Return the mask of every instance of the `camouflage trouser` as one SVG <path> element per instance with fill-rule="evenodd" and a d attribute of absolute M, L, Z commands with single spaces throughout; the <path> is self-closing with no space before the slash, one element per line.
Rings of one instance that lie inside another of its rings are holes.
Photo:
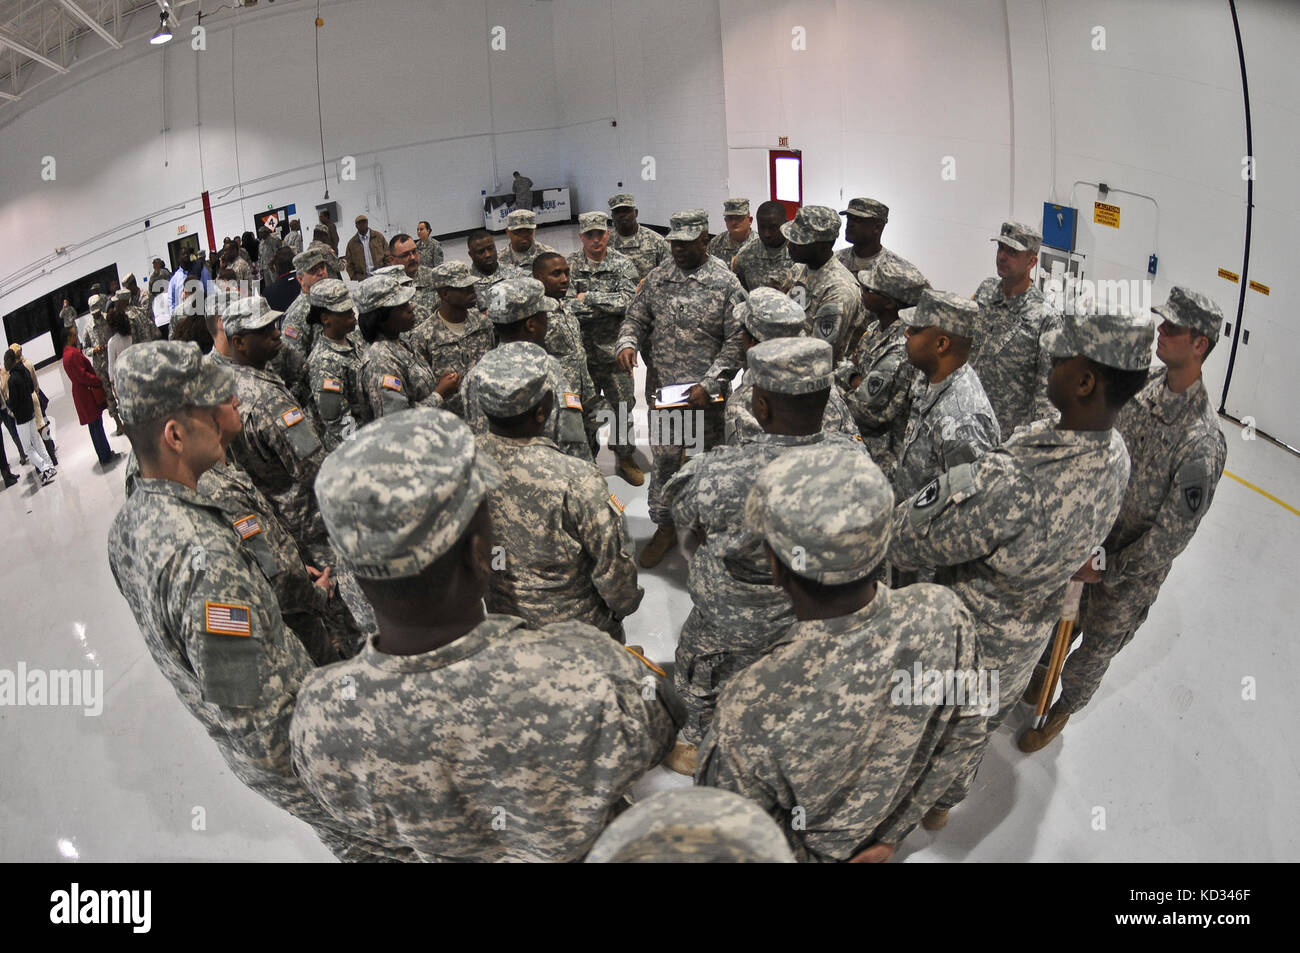
<path fill-rule="evenodd" d="M 619 328 L 617 318 L 593 318 L 582 323 L 582 335 L 588 370 L 597 393 L 603 397 L 618 422 L 620 406 L 624 407 L 626 420 L 631 421 L 636 401 L 633 375 L 618 368 L 614 355 L 614 347 Z M 610 449 L 618 456 L 628 456 L 634 451 L 634 445 L 615 443 L 622 436 L 614 426 L 610 436 Z M 596 449 L 593 445 L 593 456 Z"/>
<path fill-rule="evenodd" d="M 699 746 L 710 726 L 721 689 L 727 680 L 762 657 L 766 648 L 720 649 L 718 644 L 727 642 L 726 635 L 707 622 L 697 608 L 693 608 L 682 628 L 676 650 L 673 678 L 675 687 L 686 708 L 687 720 L 681 730 L 683 741 Z"/>
<path fill-rule="evenodd" d="M 107 402 L 107 408 L 112 418 L 117 419 L 119 415 L 117 398 L 108 373 L 107 356 L 91 354 L 93 368 L 102 383 Z"/>
<path fill-rule="evenodd" d="M 680 441 L 669 443 L 656 443 L 656 438 L 663 439 L 670 436 L 669 427 L 657 428 L 652 418 L 650 427 L 651 447 L 653 462 L 648 493 L 648 508 L 650 520 L 659 525 L 672 524 L 672 514 L 663 501 L 663 489 L 668 480 L 683 466 L 685 459 L 685 448 Z M 712 403 L 703 412 L 703 451 L 723 444 L 724 430 L 724 404 Z M 697 413 L 687 408 L 684 413 Z"/>
<path fill-rule="evenodd" d="M 1082 641 L 1068 657 L 1061 674 L 1061 696 L 1058 704 L 1072 715 L 1088 705 L 1111 661 L 1131 640 L 1136 631 L 1145 620 L 1168 569 L 1158 573 L 1123 581 L 1113 586 L 1102 583 L 1085 586 L 1077 629 Z M 1045 671 L 1050 662 L 1051 646 L 1050 642 L 1038 665 Z"/>

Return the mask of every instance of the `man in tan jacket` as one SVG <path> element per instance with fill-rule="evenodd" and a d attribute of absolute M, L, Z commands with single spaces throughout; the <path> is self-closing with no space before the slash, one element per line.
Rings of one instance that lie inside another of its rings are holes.
<path fill-rule="evenodd" d="M 349 239 L 344 256 L 349 276 L 354 281 L 363 280 L 376 269 L 384 266 L 384 259 L 388 252 L 388 244 L 384 236 L 376 230 L 370 230 L 367 217 L 364 213 L 357 216 L 355 220 L 357 233 Z"/>

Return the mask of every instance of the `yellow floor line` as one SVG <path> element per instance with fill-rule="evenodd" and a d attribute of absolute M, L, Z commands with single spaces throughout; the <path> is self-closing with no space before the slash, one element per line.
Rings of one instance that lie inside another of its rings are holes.
<path fill-rule="evenodd" d="M 1243 479 L 1230 471 L 1225 469 L 1223 473 L 1237 482 L 1254 491 L 1296 515 L 1300 517 L 1300 510 L 1266 491 Z"/>

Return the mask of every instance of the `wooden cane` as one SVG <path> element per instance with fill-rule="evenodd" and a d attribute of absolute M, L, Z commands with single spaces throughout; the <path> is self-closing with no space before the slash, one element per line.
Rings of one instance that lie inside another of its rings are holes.
<path fill-rule="evenodd" d="M 1082 591 L 1084 582 L 1072 579 L 1067 586 L 1061 617 L 1057 629 L 1046 677 L 1037 703 L 1033 727 L 1038 730 L 1046 721 L 1048 708 L 1054 695 L 1063 667 L 1079 612 Z"/>

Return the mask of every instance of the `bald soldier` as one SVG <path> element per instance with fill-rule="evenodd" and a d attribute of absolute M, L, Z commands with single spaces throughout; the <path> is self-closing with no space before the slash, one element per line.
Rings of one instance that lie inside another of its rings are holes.
<path fill-rule="evenodd" d="M 725 230 L 711 240 L 708 247 L 709 253 L 731 268 L 738 252 L 753 236 L 752 227 L 753 219 L 750 213 L 750 207 L 748 198 L 729 198 L 724 200 L 723 211 Z"/>
<path fill-rule="evenodd" d="M 506 279 L 496 285 L 489 294 L 488 318 L 494 325 L 499 345 L 517 341 L 527 342 L 542 346 L 546 337 L 550 314 L 558 308 L 557 302 L 546 294 L 542 283 L 532 278 Z M 547 355 L 549 389 L 556 394 L 544 433 L 564 452 L 586 461 L 593 460 L 584 424 L 582 399 L 578 382 L 569 379 L 562 366 L 554 357 Z M 478 392 L 485 382 L 485 373 L 476 366 L 466 378 L 465 393 L 466 420 L 475 434 L 488 433 L 487 417 L 478 402 Z"/>
<path fill-rule="evenodd" d="M 620 815 L 601 835 L 585 859 L 585 863 L 795 863 L 794 858 L 779 827 L 753 801 L 731 792 L 705 786 L 658 792 Z"/>
<path fill-rule="evenodd" d="M 954 593 L 940 586 L 919 584 L 895 591 L 872 579 L 889 546 L 892 492 L 878 469 L 857 444 L 837 443 L 791 449 L 761 470 L 745 505 L 744 528 L 760 540 L 774 580 L 791 601 L 795 621 L 759 659 L 734 678 L 723 691 L 711 731 L 702 748 L 695 782 L 744 794 L 763 808 L 783 829 L 798 861 L 886 860 L 953 778 L 985 735 L 973 624 Z M 914 685 L 913 672 L 938 673 L 944 684 Z"/>
<path fill-rule="evenodd" d="M 1145 383 L 1152 336 L 1150 321 L 1119 313 L 1084 317 L 1069 315 L 1044 341 L 1052 367 L 1046 393 L 1060 412 L 1059 424 L 1043 418 L 1010 436 L 1001 447 L 975 462 L 954 467 L 896 506 L 890 561 L 902 571 L 939 567 L 935 581 L 950 586 L 976 618 L 981 666 L 1001 673 L 998 709 L 989 719 L 990 736 L 1024 692 L 1061 611 L 1065 585 L 1109 531 L 1119 511 L 1130 469 L 1129 454 L 1114 424 L 1121 409 Z M 965 798 L 987 746 L 986 741 L 924 820 L 928 830 L 945 826 L 949 809 Z"/>
<path fill-rule="evenodd" d="M 813 338 L 779 338 L 756 345 L 749 353 L 752 412 L 761 429 L 741 446 L 717 448 L 689 460 L 663 490 L 675 525 L 702 538 L 690 562 L 688 587 L 694 605 L 682 628 L 675 654 L 674 683 L 688 710 L 687 722 L 667 765 L 681 773 L 694 774 L 696 750 L 708 729 L 718 693 L 727 681 L 759 658 L 794 620 L 788 598 L 774 583 L 760 539 L 745 528 L 743 517 L 746 498 L 761 467 L 794 448 L 808 446 L 826 448 L 844 441 L 865 455 L 860 442 L 822 429 L 822 417 L 833 382 L 830 344 Z"/>
<path fill-rule="evenodd" d="M 619 367 L 616 358 L 616 343 L 623 317 L 635 293 L 641 276 L 632 260 L 609 247 L 609 223 L 603 212 L 589 212 L 579 216 L 579 237 L 583 248 L 569 256 L 568 263 L 574 294 L 573 313 L 578 318 L 589 373 L 595 388 L 617 417 L 620 407 L 628 420 L 636 407 L 633 376 Z M 633 458 L 634 446 L 625 441 L 626 435 L 616 426 L 610 428 L 609 445 L 616 458 L 616 473 L 629 484 L 640 487 L 644 482 L 644 474 Z"/>
<path fill-rule="evenodd" d="M 984 280 L 973 296 L 981 309 L 981 335 L 969 357 L 995 409 L 1002 434 L 1009 435 L 1020 426 L 1042 418 L 1056 419 L 1056 411 L 1045 391 L 1051 360 L 1042 342 L 1058 322 L 1031 277 L 1041 243 L 1041 234 L 1031 226 L 1007 221 L 991 240 L 997 242 L 996 261 L 997 277 Z"/>
<path fill-rule="evenodd" d="M 430 317 L 410 331 L 408 340 L 416 355 L 432 369 L 435 378 L 441 379 L 445 374 L 454 373 L 462 381 L 474 365 L 492 346 L 492 325 L 477 308 L 476 281 L 469 267 L 460 261 L 444 262 L 431 270 L 429 279 L 439 301 Z M 447 397 L 444 408 L 462 417 L 465 413 L 462 393 L 458 388 Z"/>
<path fill-rule="evenodd" d="M 196 492 L 199 479 L 223 459 L 222 430 L 238 426 L 235 374 L 224 364 L 203 360 L 197 344 L 165 341 L 141 344 L 123 352 L 116 369 L 124 423 L 140 468 L 140 479 L 112 523 L 108 541 L 108 560 L 115 582 L 131 608 L 152 657 L 189 712 L 202 724 L 236 777 L 259 794 L 308 823 L 340 860 L 379 859 L 384 850 L 366 835 L 347 831 L 327 814 L 296 778 L 290 759 L 289 726 L 298 687 L 313 665 L 301 642 L 283 625 L 275 594 L 218 504 Z"/>
<path fill-rule="evenodd" d="M 1152 309 L 1158 319 L 1156 356 L 1162 365 L 1150 369 L 1145 387 L 1122 409 L 1116 424 L 1130 453 L 1132 468 L 1120 512 L 1103 545 L 1104 560 L 1094 558 L 1075 576 L 1086 582 L 1078 625 L 1083 640 L 1067 660 L 1061 675 L 1062 693 L 1041 729 L 1027 731 L 1018 742 L 1022 751 L 1037 751 L 1062 731 L 1071 714 L 1081 711 L 1093 696 L 1112 659 L 1129 642 L 1145 619 L 1175 558 L 1186 548 L 1212 501 L 1226 462 L 1226 443 L 1202 378 L 1202 365 L 1218 340 L 1224 314 L 1210 298 L 1180 286 L 1173 286 L 1167 302 Z"/>
<path fill-rule="evenodd" d="M 577 861 L 586 854 L 630 787 L 669 750 L 681 711 L 670 686 L 655 670 L 597 630 L 575 621 L 532 627 L 519 618 L 484 613 L 495 543 L 486 498 L 500 478 L 464 423 L 444 410 L 419 409 L 377 421 L 329 457 L 317 486 L 332 538 L 375 606 L 380 629 L 357 658 L 314 672 L 303 685 L 292 727 L 294 764 L 304 783 L 339 821 L 395 847 L 411 847 L 422 861 Z"/>
<path fill-rule="evenodd" d="M 544 433 L 556 395 L 550 388 L 546 351 L 534 344 L 515 341 L 492 350 L 481 360 L 482 383 L 477 392 L 479 405 L 487 419 L 489 432 L 477 438 L 480 449 L 496 463 L 502 483 L 488 494 L 489 511 L 501 559 L 495 564 L 486 601 L 488 611 L 517 616 L 534 626 L 574 619 L 609 633 L 619 643 L 625 642 L 622 620 L 636 610 L 645 592 L 639 587 L 621 502 L 609 489 L 595 464 L 564 454 Z"/>
<path fill-rule="evenodd" d="M 740 366 L 740 326 L 734 310 L 746 297 L 735 276 L 707 252 L 707 213 L 701 208 L 674 213 L 668 237 L 673 258 L 651 272 L 629 307 L 616 344 L 618 363 L 629 374 L 636 364 L 636 352 L 650 355 L 662 384 L 690 384 L 686 409 L 698 412 L 691 419 L 702 432 L 704 450 L 722 443 L 724 392 Z M 651 446 L 654 464 L 649 490 L 649 514 L 657 530 L 638 558 L 643 568 L 655 567 L 677 540 L 671 514 L 663 498 L 663 487 L 685 461 L 685 428 L 674 434 L 664 433 L 672 428 L 651 426 Z"/>
<path fill-rule="evenodd" d="M 742 326 L 741 339 L 743 361 L 748 366 L 748 353 L 759 343 L 778 338 L 800 337 L 804 334 L 804 314 L 801 308 L 786 295 L 774 289 L 764 287 L 756 290 L 736 310 Z M 724 410 L 724 433 L 726 445 L 733 446 L 746 442 L 764 431 L 750 409 L 754 390 L 752 378 L 747 368 L 738 388 L 728 396 Z M 831 387 L 822 421 L 822 431 L 837 431 L 849 436 L 858 436 L 857 428 L 837 388 Z"/>
<path fill-rule="evenodd" d="M 730 266 L 745 290 L 751 292 L 760 287 L 769 287 L 787 294 L 794 286 L 799 270 L 790 257 L 788 243 L 781 229 L 787 220 L 786 206 L 779 201 L 769 200 L 758 206 L 755 224 L 756 242 L 747 242 L 738 249 Z"/>
<path fill-rule="evenodd" d="M 823 206 L 802 206 L 793 220 L 782 226 L 782 232 L 789 243 L 792 262 L 805 266 L 804 272 L 790 295 L 803 306 L 807 317 L 806 328 L 809 334 L 831 343 L 837 363 L 857 340 L 865 325 L 860 286 L 851 273 L 832 254 L 833 245 L 839 233 L 839 216 L 833 209 Z"/>
<path fill-rule="evenodd" d="M 516 209 L 507 215 L 506 228 L 509 247 L 501 258 L 503 264 L 514 266 L 526 274 L 530 274 L 533 259 L 542 252 L 554 252 L 555 248 L 535 240 L 536 218 L 534 211 L 524 209 Z"/>
<path fill-rule="evenodd" d="M 908 320 L 906 351 L 908 362 L 921 371 L 911 399 L 911 406 L 896 469 L 891 479 L 896 498 L 907 499 L 932 479 L 960 464 L 972 463 L 1002 443 L 995 414 L 976 373 L 966 361 L 973 341 L 981 333 L 978 326 L 979 308 L 973 301 L 950 293 L 926 289 Z"/>
<path fill-rule="evenodd" d="M 870 272 L 864 271 L 859 276 L 865 309 L 874 316 L 849 357 L 838 369 L 838 380 L 845 385 L 846 403 L 873 459 L 888 479 L 892 477 L 903 441 L 910 408 L 912 387 L 920 372 L 907 360 L 906 335 L 908 321 L 929 283 L 919 271 L 902 262 L 884 261 Z"/>

